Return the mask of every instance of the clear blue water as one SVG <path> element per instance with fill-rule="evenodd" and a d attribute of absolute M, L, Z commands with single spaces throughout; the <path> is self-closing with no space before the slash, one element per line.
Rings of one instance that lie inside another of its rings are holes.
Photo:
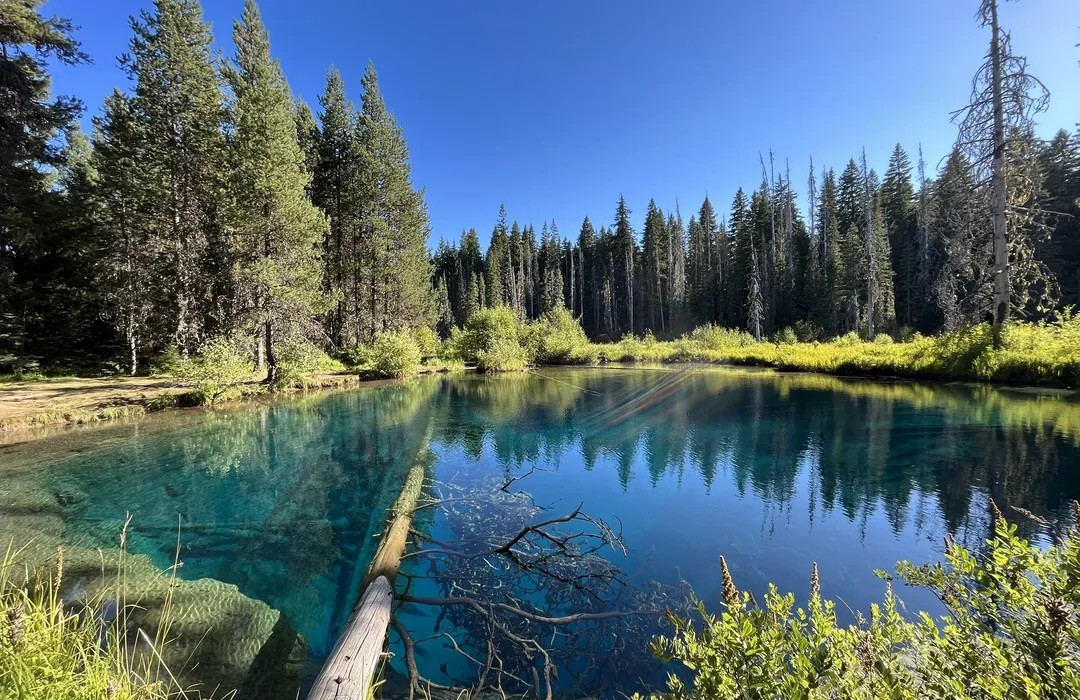
<path fill-rule="evenodd" d="M 657 609 L 683 601 L 688 586 L 711 607 L 720 604 L 719 557 L 725 555 L 738 586 L 761 594 L 769 583 L 803 596 L 814 561 L 820 566 L 822 591 L 858 611 L 880 598 L 884 584 L 872 573 L 906 559 L 921 562 L 940 558 L 945 534 L 976 547 L 987 534 L 989 496 L 1009 514 L 1013 505 L 1051 519 L 1065 516 L 1069 500 L 1080 496 L 1080 403 L 1070 397 L 946 385 L 934 386 L 723 370 L 576 369 L 493 377 L 462 375 L 212 413 L 193 411 L 1 450 L 0 459 L 21 466 L 0 479 L 32 478 L 63 496 L 65 537 L 108 545 L 127 511 L 133 512 L 131 549 L 171 564 L 180 518 L 184 578 L 209 577 L 236 584 L 242 592 L 282 611 L 310 646 L 309 670 L 327 654 L 352 605 L 389 507 L 419 452 L 431 450 L 425 499 L 439 495 L 460 500 L 421 511 L 414 527 L 435 545 L 481 550 L 524 523 L 582 510 L 620 530 L 627 553 L 605 548 L 596 554 L 620 570 L 626 585 L 589 600 L 559 584 L 536 587 L 535 571 L 482 572 L 444 556 L 419 554 L 407 559 L 397 586 L 412 597 L 437 598 L 470 590 L 523 607 L 567 612 L 581 603 L 596 611 L 645 605 L 652 615 L 584 624 L 543 641 L 560 658 L 559 693 L 615 697 L 664 678 L 642 648 L 648 636 L 664 628 Z M 419 670 L 436 682 L 472 682 L 477 666 L 452 648 L 451 637 L 473 656 L 486 654 L 475 617 L 464 608 L 405 603 L 396 615 L 416 642 Z M 394 633 L 388 692 L 402 692 L 405 650 Z M 919 590 L 899 589 L 908 608 L 936 611 L 935 601 Z M 537 662 L 520 660 L 503 640 L 500 653 L 526 682 Z M 1037 526 L 1017 516 L 1024 533 L 1037 540 L 1045 536 Z M 524 493 L 546 511 L 523 511 Z M 468 575 L 488 577 L 481 581 L 447 581 Z M 552 633 L 538 624 L 529 633 Z"/>

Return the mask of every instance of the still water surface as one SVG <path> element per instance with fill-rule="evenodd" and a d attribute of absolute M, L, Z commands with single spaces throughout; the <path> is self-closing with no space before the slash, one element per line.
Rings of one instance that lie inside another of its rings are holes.
<path fill-rule="evenodd" d="M 962 386 L 875 382 L 733 370 L 555 369 L 500 377 L 462 375 L 215 412 L 192 411 L 0 449 L 0 529 L 29 486 L 57 495 L 65 541 L 113 547 L 126 511 L 133 514 L 129 547 L 165 568 L 173 561 L 179 524 L 183 578 L 211 578 L 237 585 L 242 593 L 281 611 L 308 645 L 307 677 L 327 653 L 347 616 L 389 508 L 410 466 L 421 456 L 429 472 L 425 496 L 458 497 L 475 505 L 427 509 L 415 524 L 421 534 L 443 544 L 488 535 L 514 493 L 544 508 L 538 520 L 581 509 L 620 531 L 627 552 L 599 551 L 652 606 L 685 594 L 688 586 L 712 608 L 720 604 L 719 556 L 725 555 L 738 586 L 762 594 L 769 583 L 803 596 L 812 565 L 819 563 L 823 592 L 856 611 L 879 599 L 884 588 L 874 569 L 890 570 L 898 560 L 928 561 L 940 558 L 946 533 L 975 548 L 987 534 L 989 496 L 1010 513 L 1013 505 L 1050 519 L 1066 516 L 1069 499 L 1080 498 L 1080 403 L 1070 397 Z M 573 695 L 631 692 L 664 672 L 597 634 L 639 646 L 656 629 L 647 621 L 611 630 L 592 629 L 554 644 L 588 644 L 604 653 L 561 674 L 558 689 Z M 418 644 L 417 663 L 436 682 L 465 681 L 477 668 L 452 649 L 450 637 L 474 653 L 480 643 L 461 612 L 441 616 L 439 607 L 404 605 L 398 617 Z M 398 587 L 415 596 L 439 597 L 452 593 L 445 560 L 418 555 L 407 560 Z M 934 601 L 918 590 L 899 589 L 908 608 L 936 610 Z M 506 593 L 521 605 L 537 605 L 543 596 L 533 588 Z M 394 633 L 392 667 L 403 673 L 403 648 Z M 1023 533 L 1038 540 L 1046 534 L 1021 518 Z M 604 665 L 622 653 L 625 663 Z"/>

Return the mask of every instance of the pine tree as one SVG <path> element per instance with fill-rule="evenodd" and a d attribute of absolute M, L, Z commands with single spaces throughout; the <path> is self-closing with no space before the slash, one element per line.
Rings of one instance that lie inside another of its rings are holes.
<path fill-rule="evenodd" d="M 311 179 L 305 168 L 304 154 L 297 139 L 291 94 L 278 62 L 271 57 L 269 39 L 254 0 L 247 0 L 241 20 L 234 24 L 235 65 L 226 70 L 233 96 L 232 187 L 235 228 L 233 246 L 237 262 L 236 273 L 249 314 L 245 324 L 262 340 L 267 367 L 267 382 L 274 383 L 278 375 L 277 349 L 282 342 L 303 337 L 311 318 L 321 310 L 321 281 L 318 251 L 327 223 L 324 216 L 305 195 Z"/>
<path fill-rule="evenodd" d="M 359 223 L 361 195 L 361 157 L 356 135 L 357 125 L 356 109 L 346 97 L 343 79 L 337 69 L 331 68 L 327 75 L 324 92 L 319 98 L 321 127 L 317 143 L 317 166 L 313 173 L 311 189 L 313 202 L 327 215 L 329 226 L 323 241 L 323 293 L 336 302 L 327 315 L 326 324 L 329 338 L 338 347 L 359 343 L 364 334 L 365 290 L 362 269 L 368 249 L 362 236 Z"/>
<path fill-rule="evenodd" d="M 1045 209 L 1051 213 L 1053 230 L 1048 240 L 1040 246 L 1039 255 L 1054 273 L 1060 285 L 1062 306 L 1080 306 L 1080 131 L 1073 134 L 1061 129 L 1043 147 L 1039 155 L 1040 169 L 1045 176 Z"/>
<path fill-rule="evenodd" d="M 100 211 L 96 228 L 101 243 L 102 253 L 95 271 L 95 285 L 101 290 L 106 317 L 111 321 L 122 339 L 127 370 L 132 376 L 138 371 L 141 354 L 163 340 L 153 335 L 158 326 L 152 322 L 162 270 L 163 259 L 156 247 L 162 243 L 153 237 L 148 212 L 152 209 L 144 199 L 146 193 L 139 178 L 141 146 L 145 138 L 140 132 L 144 124 L 134 115 L 130 99 L 117 90 L 105 102 L 102 116 L 94 119 L 95 128 L 93 158 L 98 178 L 93 191 Z"/>
<path fill-rule="evenodd" d="M 541 269 L 540 313 L 545 313 L 563 305 L 564 299 L 563 279 L 561 267 L 562 248 L 559 242 L 557 226 L 553 220 L 550 229 L 545 221 L 542 227 L 541 240 L 538 261 Z"/>
<path fill-rule="evenodd" d="M 612 232 L 611 268 L 612 276 L 612 289 L 615 300 L 615 306 L 618 310 L 615 315 L 616 330 L 620 333 L 635 333 L 637 319 L 634 302 L 634 283 L 635 261 L 637 257 L 635 234 L 630 221 L 631 211 L 627 205 L 624 197 L 620 196 L 617 206 L 614 226 Z"/>
<path fill-rule="evenodd" d="M 121 64 L 135 84 L 132 112 L 140 122 L 139 186 L 143 191 L 141 198 L 148 208 L 148 224 L 157 249 L 164 258 L 162 283 L 167 298 L 155 311 L 155 320 L 185 354 L 194 350 L 204 337 L 218 329 L 227 330 L 234 321 L 214 301 L 228 299 L 232 281 L 224 279 L 231 271 L 223 219 L 225 177 L 228 172 L 223 127 L 225 116 L 224 99 L 218 79 L 210 29 L 196 0 L 155 0 L 153 12 L 143 11 L 139 19 L 133 19 L 130 53 L 121 58 Z"/>
<path fill-rule="evenodd" d="M 729 218 L 734 251 L 732 268 L 725 285 L 728 311 L 726 318 L 728 323 L 737 327 L 745 327 L 747 315 L 747 293 L 750 286 L 750 279 L 752 268 L 753 237 L 754 233 L 749 207 L 749 202 L 743 189 L 739 188 L 732 202 Z"/>
<path fill-rule="evenodd" d="M 581 296 L 582 301 L 581 318 L 583 327 L 590 337 L 594 337 L 600 333 L 600 304 L 601 300 L 598 264 L 597 234 L 590 220 L 587 215 L 583 220 L 579 234 L 577 246 L 581 256 L 581 274 L 583 281 Z"/>
<path fill-rule="evenodd" d="M 58 193 L 49 188 L 48 171 L 64 164 L 64 154 L 59 138 L 81 112 L 83 104 L 72 98 L 52 96 L 48 61 L 74 65 L 88 60 L 73 37 L 72 23 L 60 18 L 44 19 L 39 10 L 43 0 L 11 0 L 0 4 L 0 122 L 0 365 L 20 365 L 26 340 L 35 345 L 55 332 L 55 326 L 45 319 L 50 316 L 50 300 L 34 293 L 35 280 L 57 274 L 51 254 L 57 242 L 43 239 L 61 223 L 51 218 L 56 212 Z M 41 325 L 47 334 L 35 333 L 30 325 Z"/>
<path fill-rule="evenodd" d="M 431 317 L 431 268 L 426 245 L 429 232 L 427 212 L 422 193 L 412 187 L 407 143 L 397 122 L 387 109 L 381 94 L 374 65 L 369 64 L 361 82 L 364 92 L 358 128 L 358 138 L 362 162 L 360 195 L 361 211 L 359 226 L 365 241 L 364 249 L 368 296 L 367 341 L 382 331 L 426 325 Z"/>
<path fill-rule="evenodd" d="M 898 143 L 890 158 L 889 165 L 882 186 L 882 206 L 884 222 L 892 254 L 892 264 L 895 274 L 895 288 L 897 313 L 901 325 L 914 328 L 919 302 L 915 281 L 917 260 L 917 201 L 911 177 L 912 168 L 906 153 Z"/>
<path fill-rule="evenodd" d="M 310 106 L 302 99 L 298 97 L 294 101 L 294 116 L 297 132 L 297 138 L 305 157 L 305 170 L 312 175 L 317 171 L 319 162 L 319 150 L 320 130 Z M 311 196 L 313 187 L 309 187 L 309 196 Z"/>
<path fill-rule="evenodd" d="M 644 287 L 645 303 L 644 311 L 646 328 L 662 332 L 666 330 L 665 313 L 668 258 L 667 242 L 668 232 L 665 219 L 654 200 L 650 200 L 647 210 L 643 238 L 643 258 L 645 281 Z"/>
<path fill-rule="evenodd" d="M 669 283 L 668 316 L 671 327 L 680 327 L 685 325 L 685 312 L 687 279 L 686 270 L 686 236 L 681 216 L 677 214 L 669 214 L 667 223 L 669 267 L 668 273 Z"/>

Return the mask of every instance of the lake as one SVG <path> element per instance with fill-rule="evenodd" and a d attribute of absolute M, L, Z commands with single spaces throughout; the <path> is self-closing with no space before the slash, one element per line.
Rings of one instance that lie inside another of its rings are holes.
<path fill-rule="evenodd" d="M 805 601 L 813 562 L 820 567 L 822 594 L 838 599 L 848 618 L 881 598 L 885 584 L 874 574 L 904 559 L 920 562 L 941 559 L 945 535 L 976 549 L 988 534 L 990 497 L 1036 542 L 1048 535 L 1017 508 L 1051 520 L 1066 518 L 1070 499 L 1080 498 L 1080 402 L 1069 395 L 962 385 L 880 382 L 720 368 L 655 369 L 544 369 L 505 376 L 456 375 L 214 410 L 177 411 L 0 448 L 0 535 L 53 550 L 61 542 L 89 581 L 96 552 L 116 549 L 127 513 L 126 550 L 159 571 L 175 564 L 191 600 L 212 583 L 216 603 L 206 620 L 222 637 L 206 644 L 229 648 L 228 629 L 250 618 L 267 622 L 245 632 L 245 654 L 232 649 L 204 657 L 188 676 L 211 685 L 236 682 L 252 694 L 271 668 L 291 662 L 294 671 L 271 682 L 281 697 L 295 697 L 295 683 L 309 682 L 347 618 L 389 509 L 411 467 L 421 462 L 428 475 L 413 546 L 396 584 L 406 598 L 396 617 L 413 642 L 419 671 L 436 683 L 468 683 L 496 657 L 507 687 L 533 685 L 541 654 L 527 654 L 502 631 L 537 639 L 559 669 L 555 695 L 616 697 L 661 682 L 667 670 L 650 659 L 645 643 L 664 628 L 663 609 L 684 610 L 691 591 L 714 611 L 720 607 L 719 557 L 725 556 L 737 585 L 760 596 L 771 582 Z M 646 615 L 602 617 L 557 627 L 516 615 L 489 618 L 464 605 L 432 602 L 475 597 L 539 614 L 646 610 Z M 526 525 L 576 513 L 578 517 L 524 538 L 524 562 L 492 552 Z M 394 631 L 387 694 L 404 693 L 405 647 Z M 936 600 L 921 590 L 898 588 L 906 607 L 939 612 Z M 218 658 L 232 673 L 204 677 Z"/>

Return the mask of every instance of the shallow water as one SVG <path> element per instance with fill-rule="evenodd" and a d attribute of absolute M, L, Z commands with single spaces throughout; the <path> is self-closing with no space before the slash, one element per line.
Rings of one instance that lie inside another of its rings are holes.
<path fill-rule="evenodd" d="M 802 597 L 814 562 L 820 566 L 822 591 L 857 611 L 880 599 L 884 584 L 872 573 L 903 560 L 938 560 L 946 533 L 975 547 L 987 535 L 989 496 L 1011 515 L 1015 506 L 1050 519 L 1065 517 L 1069 499 L 1080 497 L 1080 404 L 1070 397 L 961 386 L 876 382 L 734 370 L 575 369 L 492 377 L 428 377 L 406 385 L 338 393 L 220 412 L 187 412 L 0 450 L 0 514 L 15 507 L 28 484 L 57 496 L 66 540 L 113 547 L 126 511 L 133 515 L 129 548 L 165 567 L 173 562 L 179 526 L 183 578 L 218 578 L 283 612 L 309 645 L 310 669 L 328 652 L 351 607 L 389 507 L 417 454 L 430 449 L 427 496 L 472 497 L 476 505 L 427 509 L 416 521 L 417 530 L 445 544 L 487 536 L 512 505 L 506 495 L 520 492 L 548 510 L 535 514 L 539 520 L 581 509 L 620 530 L 628 552 L 599 552 L 623 571 L 630 590 L 647 592 L 652 605 L 679 599 L 684 581 L 711 607 L 720 603 L 719 556 L 725 555 L 738 587 L 762 594 L 769 582 Z M 597 658 L 563 670 L 556 688 L 568 694 L 632 692 L 664 671 L 609 639 L 640 647 L 655 628 L 656 614 L 638 624 L 575 633 L 553 645 L 590 644 Z M 417 663 L 433 680 L 468 679 L 477 667 L 453 650 L 446 631 L 470 653 L 480 644 L 463 612 L 407 603 L 398 616 L 418 643 Z M 398 587 L 429 598 L 448 594 L 446 561 L 416 555 L 407 561 Z M 919 590 L 898 590 L 908 608 L 936 610 L 934 600 Z M 547 592 L 511 591 L 520 605 L 538 605 Z M 403 673 L 402 646 L 392 633 L 393 669 Z M 1038 526 L 1016 515 L 1027 536 L 1045 538 Z M 627 605 L 627 596 L 603 605 Z"/>

